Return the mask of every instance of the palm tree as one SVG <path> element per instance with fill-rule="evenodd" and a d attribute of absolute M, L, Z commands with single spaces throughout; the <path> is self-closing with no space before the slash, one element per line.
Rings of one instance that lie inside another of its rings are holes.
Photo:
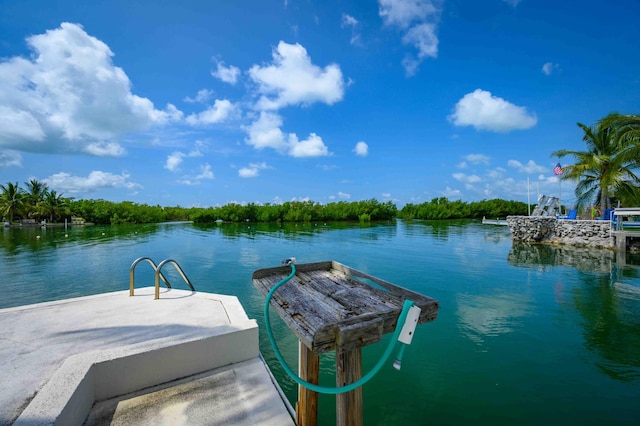
<path fill-rule="evenodd" d="M 46 191 L 44 197 L 42 205 L 42 210 L 44 214 L 49 214 L 49 219 L 52 223 L 55 217 L 57 217 L 62 209 L 68 205 L 67 200 L 60 193 L 59 196 L 55 190 Z"/>
<path fill-rule="evenodd" d="M 628 115 L 616 113 L 612 113 L 599 121 L 599 125 L 616 129 L 617 138 L 631 143 L 640 144 L 640 115 Z"/>
<path fill-rule="evenodd" d="M 576 123 L 584 132 L 583 140 L 587 146 L 587 151 L 560 150 L 553 152 L 552 156 L 564 157 L 572 154 L 576 160 L 575 164 L 565 166 L 561 179 L 578 181 L 575 192 L 578 207 L 584 207 L 596 200 L 602 209 L 611 208 L 611 197 L 617 194 L 634 194 L 640 185 L 640 180 L 634 172 L 640 165 L 637 155 L 637 144 L 632 132 L 618 120 L 619 114 L 609 114 L 594 126 L 589 127 L 581 123 Z M 628 135 L 623 137 L 622 132 Z"/>
<path fill-rule="evenodd" d="M 24 191 L 19 187 L 17 181 L 16 184 L 9 182 L 5 185 L 0 184 L 0 214 L 3 216 L 8 216 L 10 222 L 12 222 L 15 214 L 23 207 Z"/>
<path fill-rule="evenodd" d="M 27 189 L 26 199 L 25 206 L 28 210 L 27 214 L 31 217 L 34 213 L 37 217 L 41 214 L 42 204 L 46 193 L 48 189 L 46 184 L 41 183 L 35 179 L 31 179 L 29 182 L 25 182 Z"/>

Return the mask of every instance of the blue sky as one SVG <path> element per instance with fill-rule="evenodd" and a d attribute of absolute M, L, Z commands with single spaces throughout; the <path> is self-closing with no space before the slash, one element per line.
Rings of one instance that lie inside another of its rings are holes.
<path fill-rule="evenodd" d="M 495 198 L 528 201 L 527 179 L 533 203 L 538 192 L 561 196 L 568 205 L 575 199 L 571 183 L 559 183 L 552 170 L 558 159 L 549 155 L 557 149 L 585 149 L 576 121 L 590 125 L 610 112 L 640 113 L 640 2 L 633 0 L 597 1 L 497 0 L 406 0 L 348 1 L 272 0 L 248 1 L 128 1 L 0 0 L 0 183 L 26 181 L 35 178 L 66 196 L 166 205 L 213 206 L 236 202 L 278 203 L 291 200 L 352 201 L 374 198 L 402 205 L 443 197 L 473 201 Z"/>

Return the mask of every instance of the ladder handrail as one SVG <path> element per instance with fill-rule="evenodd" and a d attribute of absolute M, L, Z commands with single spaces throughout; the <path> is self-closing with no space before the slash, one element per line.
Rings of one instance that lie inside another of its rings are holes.
<path fill-rule="evenodd" d="M 168 263 L 172 263 L 176 268 L 180 274 L 191 290 L 191 291 L 195 291 L 195 289 L 189 280 L 180 266 L 175 260 L 170 259 L 166 259 L 159 263 L 156 269 L 155 282 L 155 300 L 157 300 L 161 297 L 159 292 L 160 288 L 159 283 L 159 279 L 161 274 L 161 270 L 164 265 Z"/>
<path fill-rule="evenodd" d="M 157 273 L 158 267 L 152 259 L 148 257 L 140 257 L 133 262 L 130 268 L 130 296 L 134 296 L 134 283 L 135 279 L 134 274 L 135 268 L 140 262 L 145 260 L 151 264 L 153 268 Z M 172 288 L 170 283 L 162 273 L 160 273 L 160 277 L 168 288 Z"/>

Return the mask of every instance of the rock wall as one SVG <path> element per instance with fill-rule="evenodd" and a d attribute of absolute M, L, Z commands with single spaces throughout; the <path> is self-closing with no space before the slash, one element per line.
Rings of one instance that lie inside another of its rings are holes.
<path fill-rule="evenodd" d="M 507 216 L 507 223 L 511 231 L 513 240 L 517 241 L 562 244 L 584 247 L 614 248 L 614 239 L 611 233 L 611 226 L 609 221 L 571 220 L 558 220 L 553 217 Z"/>

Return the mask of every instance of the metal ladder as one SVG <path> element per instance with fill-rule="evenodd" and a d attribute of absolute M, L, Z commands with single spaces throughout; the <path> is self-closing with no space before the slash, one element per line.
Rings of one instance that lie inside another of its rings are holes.
<path fill-rule="evenodd" d="M 173 287 L 162 273 L 161 270 L 167 263 L 173 264 L 183 279 L 189 287 L 191 291 L 195 291 L 195 289 L 180 266 L 175 260 L 169 259 L 164 260 L 157 265 L 155 263 L 150 257 L 140 257 L 133 262 L 130 268 L 130 291 L 129 295 L 134 297 L 135 268 L 139 263 L 146 260 L 153 268 L 155 272 L 155 295 L 154 300 L 158 300 L 160 297 L 160 278 L 164 282 L 167 288 L 171 289 Z"/>

